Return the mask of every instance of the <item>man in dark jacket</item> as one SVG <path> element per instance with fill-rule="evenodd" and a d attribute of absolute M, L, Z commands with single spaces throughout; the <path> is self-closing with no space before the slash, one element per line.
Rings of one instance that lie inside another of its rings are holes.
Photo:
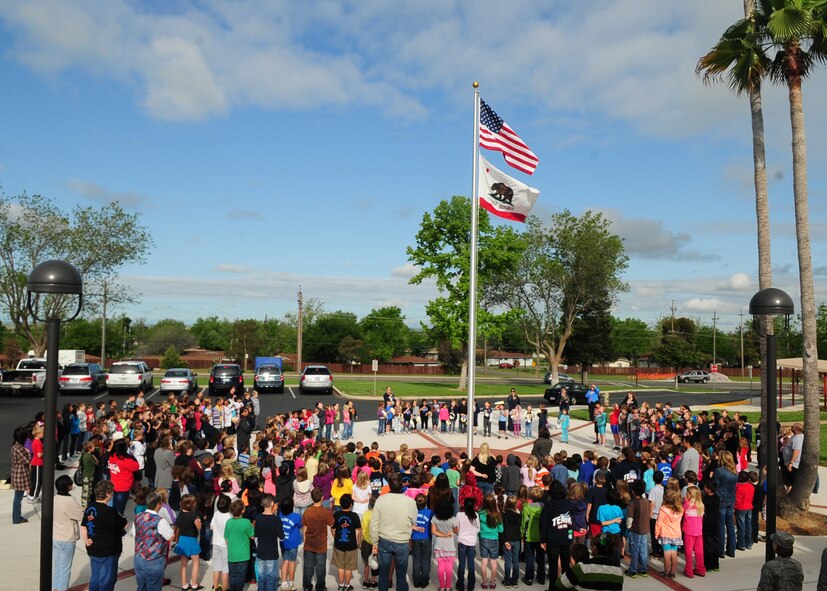
<path fill-rule="evenodd" d="M 250 442 L 252 432 L 255 427 L 254 419 L 251 415 L 249 408 L 245 406 L 246 407 L 242 407 L 237 429 L 238 449 L 241 450 L 248 446 Z"/>

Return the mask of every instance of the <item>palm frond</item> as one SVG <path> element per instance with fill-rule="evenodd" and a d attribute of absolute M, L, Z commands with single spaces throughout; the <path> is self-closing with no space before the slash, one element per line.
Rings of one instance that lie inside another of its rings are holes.
<path fill-rule="evenodd" d="M 785 7 L 774 11 L 769 17 L 766 24 L 768 30 L 775 41 L 781 43 L 785 43 L 791 40 L 807 37 L 810 33 L 812 21 L 812 15 L 810 11 L 796 6 L 785 6 Z"/>

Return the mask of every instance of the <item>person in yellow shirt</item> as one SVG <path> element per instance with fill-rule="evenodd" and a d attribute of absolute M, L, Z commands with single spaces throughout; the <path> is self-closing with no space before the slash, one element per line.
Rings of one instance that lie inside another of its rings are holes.
<path fill-rule="evenodd" d="M 352 495 L 353 491 L 353 483 L 350 477 L 350 473 L 347 466 L 340 466 L 336 472 L 336 477 L 331 486 L 331 496 L 333 503 L 334 511 L 340 510 L 340 499 L 345 494 Z"/>

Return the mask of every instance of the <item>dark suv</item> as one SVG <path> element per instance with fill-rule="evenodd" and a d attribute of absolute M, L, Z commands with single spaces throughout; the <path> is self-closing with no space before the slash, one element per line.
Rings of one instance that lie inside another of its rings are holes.
<path fill-rule="evenodd" d="M 243 394 L 244 390 L 244 379 L 241 367 L 237 364 L 215 364 L 210 371 L 208 391 L 211 396 L 217 393 L 228 393 L 235 386 L 237 394 Z"/>

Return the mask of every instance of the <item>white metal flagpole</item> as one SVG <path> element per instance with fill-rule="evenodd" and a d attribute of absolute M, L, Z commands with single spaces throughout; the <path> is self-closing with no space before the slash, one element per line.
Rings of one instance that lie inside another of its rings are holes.
<path fill-rule="evenodd" d="M 468 394 L 467 399 L 469 420 L 467 424 L 467 452 L 469 459 L 473 457 L 474 446 L 475 390 L 476 334 L 477 312 L 477 287 L 479 204 L 479 138 L 480 116 L 480 98 L 478 88 L 479 84 L 475 80 L 473 84 L 474 92 L 474 124 L 471 211 L 470 254 L 469 316 L 468 321 L 467 362 Z"/>

